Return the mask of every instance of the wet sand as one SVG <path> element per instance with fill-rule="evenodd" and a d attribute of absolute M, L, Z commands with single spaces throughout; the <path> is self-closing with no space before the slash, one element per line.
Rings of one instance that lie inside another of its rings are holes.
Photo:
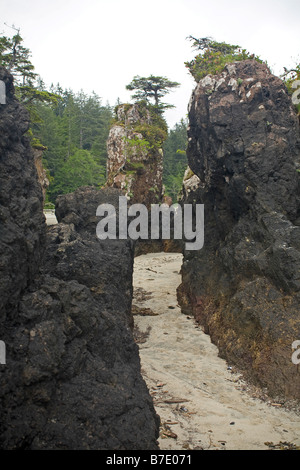
<path fill-rule="evenodd" d="M 291 445 L 300 446 L 300 415 L 294 411 L 289 411 L 270 400 L 266 401 L 256 398 L 243 380 L 242 376 L 231 369 L 229 364 L 218 356 L 218 349 L 192 318 L 182 314 L 177 302 L 176 289 L 181 282 L 180 271 L 182 260 L 182 254 L 155 253 L 140 256 L 135 259 L 134 274 L 134 297 L 133 301 L 134 317 L 137 340 L 140 350 L 142 373 L 153 398 L 155 407 L 162 420 L 159 442 L 161 450 L 199 449 L 248 450 L 267 450 L 271 448 L 270 442 L 276 446 L 281 442 Z"/>

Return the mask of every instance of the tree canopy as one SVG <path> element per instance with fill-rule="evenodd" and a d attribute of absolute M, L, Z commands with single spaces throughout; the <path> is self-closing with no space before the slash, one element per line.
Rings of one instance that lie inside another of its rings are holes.
<path fill-rule="evenodd" d="M 197 39 L 190 35 L 187 39 L 192 41 L 192 47 L 199 52 L 192 61 L 186 62 L 184 63 L 193 77 L 197 82 L 209 74 L 215 75 L 221 72 L 227 63 L 249 59 L 257 60 L 259 62 L 263 62 L 259 57 L 246 51 L 246 50 L 237 45 L 231 45 L 224 42 L 218 42 L 209 37 Z"/>
<path fill-rule="evenodd" d="M 137 90 L 132 96 L 132 98 L 141 101 L 145 101 L 150 104 L 153 104 L 158 113 L 162 113 L 166 109 L 175 107 L 170 104 L 162 103 L 161 100 L 164 96 L 168 94 L 171 90 L 180 86 L 179 82 L 170 81 L 167 77 L 156 76 L 150 75 L 149 77 L 145 77 L 135 76 L 131 82 L 131 83 L 126 86 L 126 89 L 132 91 Z"/>
<path fill-rule="evenodd" d="M 100 98 L 96 93 L 86 94 L 82 89 L 78 94 L 71 90 L 63 90 L 59 84 L 55 85 L 50 88 L 59 98 L 57 104 L 39 103 L 35 105 L 41 120 L 33 125 L 33 134 L 46 148 L 43 160 L 49 175 L 50 186 L 47 192 L 48 199 L 54 203 L 58 195 L 67 193 L 83 185 L 90 185 L 98 187 L 105 184 L 106 178 L 106 168 L 107 152 L 106 143 L 113 114 L 110 105 L 103 106 Z"/>
<path fill-rule="evenodd" d="M 14 77 L 16 84 L 21 85 L 32 85 L 38 75 L 34 71 L 34 67 L 30 60 L 30 51 L 22 45 L 23 40 L 20 35 L 20 31 L 18 29 L 16 34 L 11 38 L 4 36 L 0 37 L 0 57 L 1 63 Z"/>
<path fill-rule="evenodd" d="M 99 97 L 94 93 L 87 95 L 82 90 L 77 94 L 70 90 L 65 90 L 58 84 L 47 89 L 41 77 L 35 72 L 35 68 L 30 59 L 30 51 L 23 46 L 23 40 L 18 29 L 16 34 L 11 38 L 4 36 L 0 37 L 0 64 L 10 71 L 14 78 L 16 96 L 30 113 L 31 127 L 27 134 L 31 141 L 31 146 L 43 149 L 43 164 L 47 171 L 50 184 L 48 189 L 46 202 L 54 203 L 58 195 L 72 191 L 83 185 L 91 185 L 99 187 L 105 183 L 106 177 L 106 162 L 107 156 L 106 143 L 112 118 L 112 110 L 109 105 L 103 106 Z"/>
<path fill-rule="evenodd" d="M 32 145 L 43 149 L 43 164 L 47 171 L 50 185 L 47 191 L 46 202 L 54 203 L 58 195 L 68 193 L 83 185 L 89 185 L 100 187 L 106 183 L 107 140 L 113 117 L 113 111 L 109 104 L 103 105 L 99 96 L 94 93 L 88 95 L 82 90 L 77 93 L 70 89 L 63 89 L 59 83 L 47 88 L 40 76 L 36 73 L 32 63 L 30 50 L 23 46 L 23 40 L 18 29 L 13 37 L 0 36 L 0 63 L 11 72 L 14 77 L 16 96 L 30 112 L 31 127 L 28 133 Z M 169 131 L 163 115 L 164 110 L 175 106 L 163 102 L 163 97 L 181 85 L 162 76 L 151 75 L 147 77 L 136 76 L 126 88 L 135 92 L 132 97 L 139 102 L 141 114 L 145 107 L 151 114 L 151 125 L 144 123 L 137 123 L 136 131 L 143 135 L 143 140 L 139 143 L 146 146 L 150 155 L 153 149 L 164 147 L 164 172 L 163 176 L 167 194 L 171 195 L 175 201 L 181 186 L 186 164 L 186 122 L 182 121 Z"/>
<path fill-rule="evenodd" d="M 54 94 L 40 88 L 38 85 L 41 81 L 38 76 L 38 74 L 34 72 L 35 68 L 30 59 L 31 54 L 29 49 L 25 48 L 23 45 L 23 40 L 18 29 L 17 32 L 12 38 L 5 36 L 0 37 L 0 64 L 6 68 L 13 75 L 16 93 L 17 97 L 27 109 L 29 111 L 32 124 L 33 123 L 39 121 L 39 117 L 36 111 L 35 104 L 38 102 L 56 103 L 58 97 Z M 33 132 L 30 130 L 29 135 Z"/>
<path fill-rule="evenodd" d="M 186 155 L 187 139 L 187 120 L 181 118 L 181 121 L 174 126 L 173 129 L 169 130 L 168 135 L 163 147 L 164 152 L 163 163 L 163 183 L 165 187 L 166 194 L 172 197 L 174 203 L 177 201 L 179 192 L 182 188 L 184 174 L 188 164 Z"/>
<path fill-rule="evenodd" d="M 101 167 L 96 161 L 93 155 L 87 150 L 82 150 L 78 149 L 65 161 L 61 162 L 55 174 L 53 186 L 50 193 L 55 201 L 56 195 L 69 193 L 74 191 L 81 186 L 99 186 L 99 182 L 105 183 L 105 167 Z"/>

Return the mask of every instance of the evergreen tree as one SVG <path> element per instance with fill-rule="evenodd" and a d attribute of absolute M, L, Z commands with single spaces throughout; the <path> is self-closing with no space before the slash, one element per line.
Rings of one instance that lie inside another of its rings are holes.
<path fill-rule="evenodd" d="M 187 167 L 186 146 L 187 148 L 187 120 L 181 119 L 181 121 L 175 125 L 173 129 L 169 131 L 167 139 L 164 145 L 164 157 L 163 182 L 166 190 L 166 194 L 172 197 L 173 201 L 176 202 L 180 191 L 182 187 L 184 173 Z"/>
<path fill-rule="evenodd" d="M 149 77 L 145 77 L 135 76 L 131 83 L 126 86 L 126 89 L 131 91 L 136 90 L 135 94 L 132 95 L 132 98 L 141 101 L 145 101 L 150 105 L 153 99 L 152 103 L 158 113 L 162 113 L 166 109 L 175 107 L 173 105 L 162 103 L 161 100 L 166 94 L 170 93 L 171 89 L 179 87 L 180 83 L 171 81 L 165 77 L 157 76 L 150 75 Z"/>
<path fill-rule="evenodd" d="M 20 86 L 31 85 L 32 87 L 37 75 L 34 71 L 34 67 L 30 60 L 30 51 L 22 45 L 23 40 L 20 34 L 20 30 L 15 30 L 18 32 L 11 38 L 4 36 L 0 38 L 0 55 L 1 65 L 5 67 L 14 77 L 16 84 Z"/>
<path fill-rule="evenodd" d="M 42 81 L 34 71 L 34 66 L 30 60 L 30 51 L 22 45 L 23 40 L 18 29 L 16 34 L 11 38 L 4 36 L 0 37 L 0 65 L 4 66 L 14 77 L 15 90 L 17 98 L 18 98 L 30 113 L 30 118 L 32 123 L 40 121 L 40 117 L 37 112 L 36 104 L 40 102 L 45 103 L 54 103 L 58 100 L 56 95 L 45 90 L 42 86 Z M 28 135 L 33 138 L 33 143 L 38 144 L 31 128 Z"/>
<path fill-rule="evenodd" d="M 47 197 L 51 202 L 55 202 L 56 197 L 60 194 L 72 191 L 83 185 L 93 185 L 98 187 L 105 183 L 107 151 L 106 146 L 112 115 L 112 111 L 109 105 L 103 106 L 99 97 L 94 92 L 89 96 L 82 90 L 76 94 L 71 90 L 63 90 L 59 83 L 55 86 L 51 84 L 50 91 L 47 90 L 43 81 L 34 71 L 34 67 L 30 60 L 30 51 L 22 45 L 23 40 L 18 29 L 17 34 L 11 38 L 4 36 L 0 38 L 0 63 L 10 71 L 14 77 L 16 96 L 29 111 L 31 120 L 31 127 L 28 133 L 33 146 L 44 149 L 44 165 L 47 170 L 50 183 Z"/>
<path fill-rule="evenodd" d="M 58 84 L 55 88 L 52 84 L 51 90 L 58 94 L 59 99 L 56 105 L 40 104 L 38 110 L 41 117 L 41 122 L 37 122 L 34 127 L 34 132 L 47 148 L 44 154 L 44 163 L 49 172 L 50 184 L 48 191 L 48 197 L 51 202 L 55 202 L 56 196 L 79 186 L 92 184 L 96 186 L 103 185 L 105 181 L 107 153 L 106 144 L 113 112 L 109 106 L 102 106 L 100 98 L 93 92 L 90 96 L 81 91 L 76 94 L 71 90 L 63 90 Z M 70 166 L 78 166 L 78 171 L 74 167 L 72 171 Z M 95 177 L 91 178 L 89 167 Z M 86 157 L 86 166 L 82 163 Z M 82 154 L 77 152 L 82 150 Z"/>
<path fill-rule="evenodd" d="M 249 59 L 257 60 L 259 62 L 263 61 L 257 56 L 248 52 L 237 45 L 231 45 L 224 42 L 218 42 L 209 37 L 197 39 L 192 36 L 187 37 L 192 43 L 194 49 L 200 51 L 193 60 L 185 63 L 186 66 L 193 77 L 197 82 L 209 74 L 215 75 L 216 74 L 221 73 L 227 63 Z"/>
<path fill-rule="evenodd" d="M 74 191 L 81 186 L 98 186 L 105 183 L 105 175 L 104 173 L 105 169 L 96 163 L 93 157 L 89 151 L 80 149 L 77 149 L 74 154 L 69 157 L 56 172 L 50 192 L 53 201 L 55 200 L 59 194 L 66 194 Z"/>

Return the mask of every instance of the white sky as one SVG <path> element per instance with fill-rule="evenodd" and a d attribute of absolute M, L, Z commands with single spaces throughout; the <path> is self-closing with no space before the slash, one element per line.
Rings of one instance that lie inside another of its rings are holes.
<path fill-rule="evenodd" d="M 191 35 L 197 38 L 209 36 L 216 40 L 238 45 L 266 60 L 274 73 L 280 75 L 284 66 L 291 67 L 300 61 L 300 0 L 252 0 L 248 2 L 241 0 L 51 0 L 0 0 L 0 32 L 9 36 L 13 33 L 4 23 L 18 27 L 24 40 L 24 46 L 32 51 L 31 59 L 36 71 L 48 85 L 59 83 L 64 88 L 70 88 L 76 92 L 82 89 L 87 93 L 94 91 L 102 98 L 103 104 L 115 105 L 118 98 L 123 102 L 129 102 L 131 95 L 125 88 L 135 75 L 146 76 L 151 74 L 162 76 L 181 83 L 181 87 L 165 97 L 165 101 L 173 104 L 177 107 L 164 113 L 171 128 L 187 114 L 187 105 L 195 83 L 183 63 L 194 58 L 195 53 L 186 37 Z"/>

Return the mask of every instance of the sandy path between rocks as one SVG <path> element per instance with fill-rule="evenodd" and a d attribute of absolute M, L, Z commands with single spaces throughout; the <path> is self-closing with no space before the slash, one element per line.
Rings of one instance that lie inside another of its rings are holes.
<path fill-rule="evenodd" d="M 54 210 L 47 210 L 43 212 L 45 213 L 44 214 L 46 219 L 46 224 L 49 225 L 56 225 L 57 223 L 56 215 Z"/>
<path fill-rule="evenodd" d="M 140 314 L 134 314 L 134 318 L 141 358 L 142 372 L 154 401 L 155 408 L 162 421 L 159 443 L 162 450 L 199 449 L 256 450 L 267 450 L 271 447 L 265 442 L 272 442 L 276 445 L 283 442 L 300 446 L 300 416 L 293 411 L 288 411 L 271 402 L 265 402 L 253 397 L 238 374 L 232 372 L 226 362 L 218 356 L 217 348 L 196 324 L 194 320 L 182 314 L 177 302 L 176 289 L 180 282 L 181 254 L 156 253 L 139 256 L 135 259 L 134 274 L 134 291 L 133 308 Z"/>

